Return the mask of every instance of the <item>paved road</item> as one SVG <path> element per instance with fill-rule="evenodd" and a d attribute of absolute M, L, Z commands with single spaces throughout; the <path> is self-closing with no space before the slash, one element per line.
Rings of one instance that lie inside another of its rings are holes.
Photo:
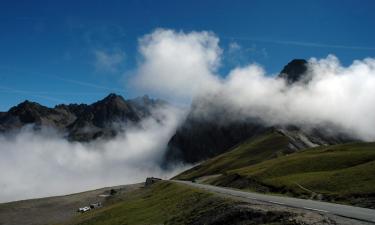
<path fill-rule="evenodd" d="M 375 223 L 375 210 L 371 209 L 350 206 L 331 203 L 309 200 L 286 197 L 274 196 L 236 190 L 220 187 L 189 182 L 190 181 L 174 181 L 180 183 L 192 186 L 212 192 L 228 195 L 249 199 L 255 200 L 262 201 L 275 204 L 289 206 L 304 209 L 316 211 L 325 213 L 337 215 L 360 220 Z"/>

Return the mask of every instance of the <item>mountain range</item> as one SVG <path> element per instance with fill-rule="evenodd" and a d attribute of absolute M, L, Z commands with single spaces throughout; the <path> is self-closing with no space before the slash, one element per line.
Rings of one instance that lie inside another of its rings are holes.
<path fill-rule="evenodd" d="M 324 128 L 318 127 L 306 130 L 293 124 L 286 126 L 267 126 L 256 118 L 241 120 L 236 119 L 236 112 L 217 103 L 217 99 L 203 96 L 194 99 L 186 118 L 178 128 L 168 143 L 163 164 L 167 166 L 176 163 L 196 163 L 215 156 L 227 151 L 248 139 L 253 138 L 273 130 L 289 138 L 289 143 L 283 150 L 275 151 L 274 155 L 292 153 L 310 147 L 348 142 L 354 139 L 339 133 L 326 132 Z M 106 139 L 114 137 L 131 125 L 137 125 L 142 119 L 152 116 L 152 110 L 169 103 L 162 100 L 149 98 L 147 95 L 133 99 L 125 100 L 121 95 L 110 94 L 103 99 L 92 104 L 63 104 L 50 108 L 27 100 L 5 112 L 0 112 L 0 132 L 5 133 L 18 130 L 26 126 L 31 126 L 37 130 L 43 127 L 50 127 L 56 129 L 70 141 L 87 142 L 101 138 Z M 296 82 L 306 82 L 307 61 L 300 59 L 295 59 L 288 63 L 281 71 L 277 78 L 285 79 L 288 84 Z M 203 107 L 209 108 L 209 116 L 200 116 L 198 110 Z"/>
<path fill-rule="evenodd" d="M 121 96 L 114 94 L 110 94 L 101 100 L 89 105 L 85 104 L 71 104 L 67 105 L 63 104 L 50 108 L 39 104 L 35 102 L 25 101 L 16 106 L 11 108 L 8 112 L 2 112 L 0 115 L 0 132 L 16 131 L 26 126 L 31 126 L 37 130 L 43 127 L 48 127 L 53 128 L 63 133 L 68 140 L 86 142 L 101 138 L 110 138 L 116 136 L 116 134 L 126 129 L 128 125 L 135 125 L 143 119 L 151 115 L 151 111 L 155 108 L 168 104 L 162 100 L 150 99 L 147 95 L 133 99 L 126 100 Z"/>

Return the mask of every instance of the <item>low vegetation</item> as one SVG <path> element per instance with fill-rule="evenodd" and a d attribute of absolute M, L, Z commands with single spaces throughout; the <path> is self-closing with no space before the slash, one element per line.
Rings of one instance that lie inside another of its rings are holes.
<path fill-rule="evenodd" d="M 355 143 L 349 144 L 315 148 L 275 159 L 262 162 L 256 165 L 246 167 L 235 170 L 228 171 L 224 177 L 232 176 L 235 174 L 244 179 L 252 181 L 266 187 L 271 191 L 275 191 L 298 196 L 319 196 L 326 200 L 340 201 L 368 207 L 374 207 L 375 193 L 375 143 Z M 214 182 L 220 185 L 220 179 Z"/>
<path fill-rule="evenodd" d="M 205 182 L 212 184 L 269 193 L 279 193 L 297 197 L 312 198 L 345 203 L 366 207 L 375 208 L 375 143 L 354 143 L 313 148 L 296 153 L 283 155 L 284 149 L 287 144 L 287 139 L 280 134 L 272 133 L 265 136 L 249 141 L 226 153 L 207 161 L 196 167 L 179 175 L 175 178 L 190 180 L 209 175 L 218 174 Z"/>

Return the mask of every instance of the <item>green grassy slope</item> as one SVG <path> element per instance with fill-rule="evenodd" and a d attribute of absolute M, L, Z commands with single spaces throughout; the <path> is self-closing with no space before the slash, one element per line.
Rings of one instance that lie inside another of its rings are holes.
<path fill-rule="evenodd" d="M 290 221 L 291 214 L 286 212 L 266 211 L 255 210 L 248 207 L 243 207 L 244 204 L 230 199 L 223 198 L 207 192 L 189 187 L 185 185 L 161 181 L 147 188 L 142 189 L 135 192 L 122 198 L 122 200 L 110 206 L 88 212 L 79 216 L 69 223 L 64 225 L 72 224 L 87 225 L 135 225 L 168 224 L 178 225 L 179 224 L 208 224 L 271 224 L 285 224 L 285 222 Z"/>
<path fill-rule="evenodd" d="M 271 192 L 306 198 L 315 197 L 330 201 L 336 201 L 369 207 L 375 207 L 375 143 L 356 143 L 318 147 L 287 155 L 282 155 L 288 143 L 288 138 L 278 133 L 273 132 L 247 142 L 228 152 L 207 161 L 179 175 L 174 179 L 184 179 L 188 180 L 215 174 L 221 174 L 206 181 L 215 185 L 225 186 L 262 192 Z"/>
<path fill-rule="evenodd" d="M 289 140 L 286 136 L 274 131 L 253 139 L 250 139 L 230 151 L 208 160 L 197 166 L 178 175 L 173 179 L 190 180 L 198 177 L 224 173 L 224 172 L 235 169 L 240 168 L 258 163 L 268 159 L 271 159 L 284 154 L 288 151 L 287 147 Z"/>
<path fill-rule="evenodd" d="M 290 193 L 297 196 L 304 195 L 309 196 L 314 192 L 320 194 L 327 199 L 348 201 L 353 203 L 361 197 L 368 198 L 375 195 L 375 143 L 355 143 L 351 144 L 337 145 L 332 146 L 315 148 L 301 152 L 262 162 L 258 164 L 228 171 L 226 175 L 213 181 L 215 184 L 224 184 L 226 179 L 234 176 L 238 177 L 237 179 L 247 180 L 249 188 L 254 183 L 267 187 L 272 191 Z"/>

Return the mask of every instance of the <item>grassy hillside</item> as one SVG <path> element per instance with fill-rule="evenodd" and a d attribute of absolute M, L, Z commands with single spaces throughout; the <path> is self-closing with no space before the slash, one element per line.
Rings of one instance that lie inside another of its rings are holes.
<path fill-rule="evenodd" d="M 216 196 L 212 194 L 183 185 L 170 182 L 159 182 L 150 187 L 139 190 L 123 198 L 120 202 L 101 209 L 88 212 L 79 216 L 69 223 L 64 225 L 72 224 L 87 225 L 130 225 L 172 224 L 176 225 L 181 224 L 208 224 L 275 224 L 301 224 L 294 222 L 290 222 L 293 215 L 287 212 L 281 211 L 265 211 L 252 209 L 236 201 Z"/>
<path fill-rule="evenodd" d="M 289 139 L 285 136 L 277 132 L 269 132 L 269 133 L 256 138 L 247 140 L 247 141 L 230 151 L 208 160 L 197 166 L 191 169 L 186 171 L 175 177 L 174 179 L 189 180 L 203 176 L 205 176 L 217 174 L 221 174 L 227 171 L 251 165 L 286 154 L 288 151 L 288 147 Z"/>
<path fill-rule="evenodd" d="M 245 188 L 263 186 L 272 191 L 286 193 L 299 196 L 310 196 L 315 194 L 320 194 L 323 198 L 328 200 L 345 201 L 353 204 L 357 204 L 374 207 L 375 187 L 375 143 L 355 143 L 349 144 L 315 148 L 275 159 L 262 162 L 258 164 L 228 171 L 226 174 L 212 182 L 216 184 L 234 186 Z M 234 177 L 236 177 L 237 182 L 227 182 Z M 245 181 L 245 185 L 238 180 Z"/>
<path fill-rule="evenodd" d="M 287 138 L 278 133 L 271 133 L 265 136 L 249 141 L 226 153 L 207 161 L 196 167 L 177 176 L 176 179 L 193 179 L 208 175 L 221 174 L 206 181 L 214 185 L 227 186 L 261 192 L 272 192 L 307 198 L 313 197 L 329 201 L 335 201 L 370 207 L 375 207 L 375 143 L 354 143 L 313 148 L 287 155 L 280 154 L 288 143 Z M 276 153 L 280 157 L 274 157 Z"/>

